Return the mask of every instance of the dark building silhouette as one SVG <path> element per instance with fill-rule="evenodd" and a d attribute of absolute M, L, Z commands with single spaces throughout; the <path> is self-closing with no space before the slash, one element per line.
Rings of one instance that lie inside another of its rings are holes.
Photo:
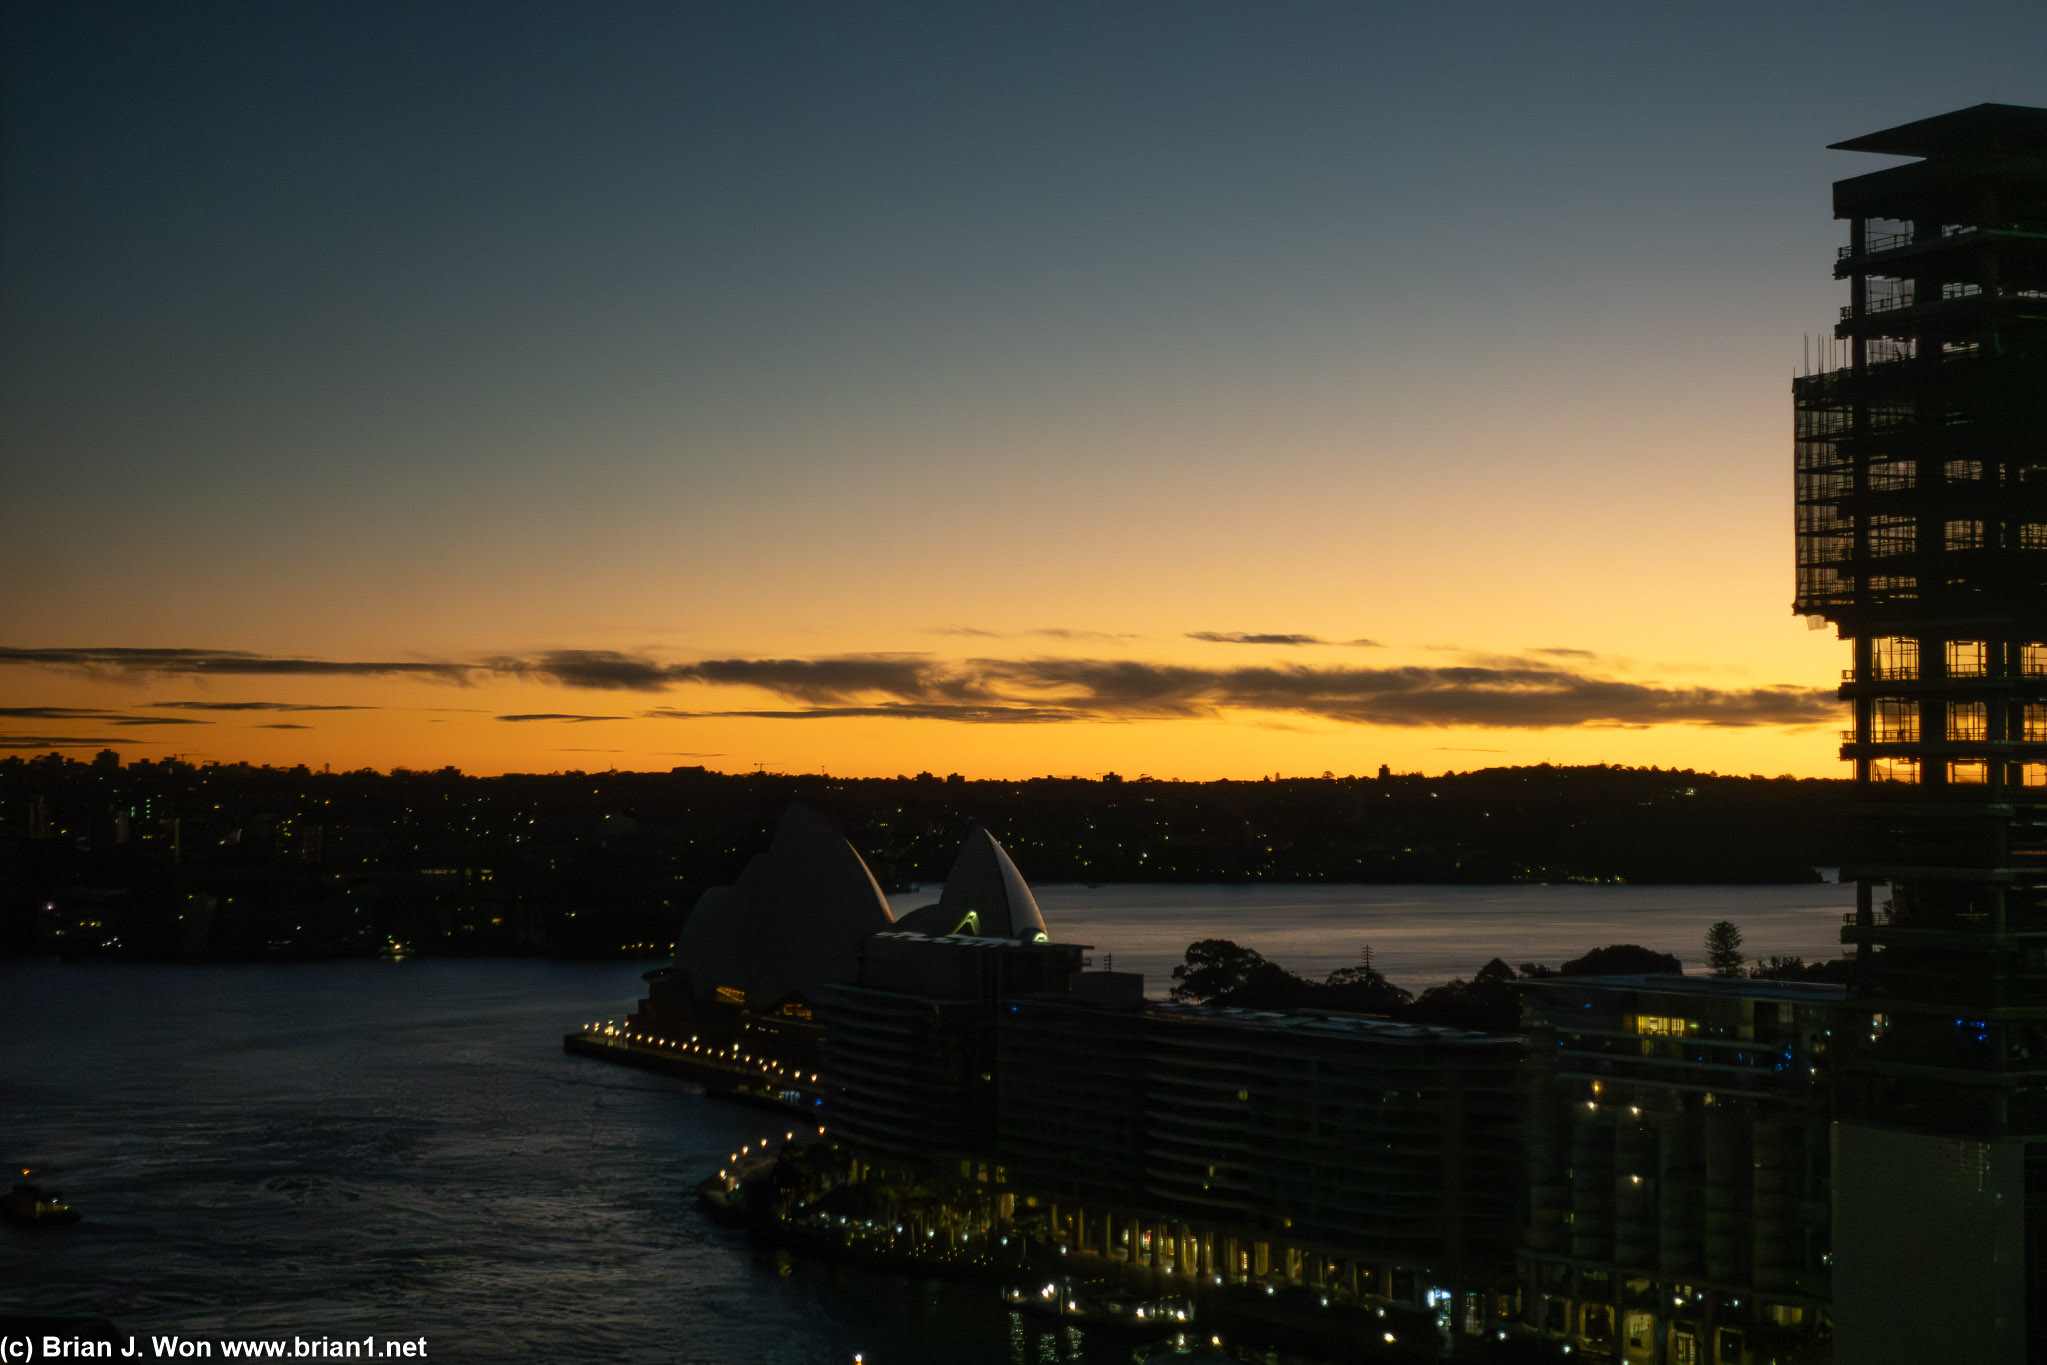
<path fill-rule="evenodd" d="M 1018 1001 L 1001 1017 L 999 1035 L 1000 1153 L 1013 1180 L 1061 1196 L 1073 1241 L 1114 1254 L 1129 1229 L 1149 1226 L 1176 1248 L 1181 1270 L 1215 1284 L 1274 1283 L 1312 1286 L 1359 1303 L 1383 1302 L 1433 1315 L 1452 1339 L 1488 1333 L 1511 1312 L 1523 1054 L 1520 1039 L 1325 1011 L 1258 1011 L 1095 999 L 1078 992 Z"/>
<path fill-rule="evenodd" d="M 1838 1068 L 1835 1231 L 1839 1356 L 1850 1361 L 2047 1358 L 2047 724 L 2047 109 L 1983 104 L 1835 144 L 1838 149 L 1917 159 L 1835 183 L 1833 212 L 1851 226 L 1834 271 L 1851 289 L 1835 333 L 1840 365 L 1796 380 L 1797 611 L 1827 618 L 1854 649 L 1841 693 L 1854 710 L 1842 757 L 1853 761 L 1861 804 L 1847 876 L 1859 881 L 1858 910 L 1843 935 L 1859 963 Z"/>
<path fill-rule="evenodd" d="M 876 1157 L 911 1165 L 990 1158 L 996 1122 L 995 1054 L 998 1019 L 1010 999 L 1039 992 L 1065 993 L 1081 970 L 1084 950 L 1080 945 L 1051 944 L 1038 929 L 1034 937 L 1009 940 L 969 935 L 929 938 L 912 931 L 886 931 L 865 941 L 857 981 L 827 988 L 822 1009 L 824 1029 L 823 1070 L 829 1080 L 827 1117 L 841 1139 Z"/>
<path fill-rule="evenodd" d="M 1520 1255 L 1524 1322 L 1546 1339 L 1567 1339 L 1589 1357 L 1631 1362 L 1725 1363 L 1823 1359 L 1833 1327 L 1829 1264 L 1832 1100 L 1831 1045 L 1843 1018 L 1843 986 L 1817 983 L 1648 975 L 1630 977 L 1557 977 L 1521 983 L 1532 1059 L 1526 1140 L 1526 1225 Z"/>
<path fill-rule="evenodd" d="M 893 931 L 868 938 L 857 982 L 827 987 L 822 1008 L 825 1121 L 833 1138 L 906 1185 L 937 1189 L 954 1179 L 993 1190 L 1002 1218 L 1024 1216 L 1083 1273 L 1152 1275 L 1162 1284 L 1253 1301 L 1332 1326 L 1350 1312 L 1379 1339 L 1426 1351 L 1507 1331 L 1516 1305 L 1513 1247 L 1518 1186 L 1522 1040 L 1324 1011 L 1265 1012 L 1146 1003 L 1139 974 L 1083 970 L 1082 950 L 1026 930 L 1012 940 Z"/>

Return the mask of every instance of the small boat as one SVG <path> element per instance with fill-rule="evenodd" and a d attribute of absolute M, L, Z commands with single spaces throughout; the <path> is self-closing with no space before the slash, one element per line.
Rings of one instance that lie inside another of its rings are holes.
<path fill-rule="evenodd" d="M 81 1215 L 75 1208 L 63 1201 L 60 1194 L 44 1190 L 28 1182 L 15 1182 L 10 1194 L 0 1199 L 0 1211 L 12 1220 L 30 1225 L 53 1226 L 78 1222 Z"/>

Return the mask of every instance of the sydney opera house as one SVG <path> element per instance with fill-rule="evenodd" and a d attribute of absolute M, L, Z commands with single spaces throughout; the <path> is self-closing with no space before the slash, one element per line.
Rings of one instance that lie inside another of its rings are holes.
<path fill-rule="evenodd" d="M 856 850 L 815 810 L 800 804 L 790 807 L 765 851 L 752 859 L 732 885 L 706 891 L 684 920 L 675 948 L 675 966 L 649 975 L 649 995 L 629 1022 L 635 1033 L 731 1043 L 743 1035 L 794 1070 L 814 1067 L 819 1055 L 818 1012 L 830 988 L 859 980 L 865 945 L 878 934 L 903 934 L 1045 945 L 1047 928 L 1027 884 L 993 835 L 978 826 L 970 833 L 936 901 L 896 919 L 877 881 Z"/>

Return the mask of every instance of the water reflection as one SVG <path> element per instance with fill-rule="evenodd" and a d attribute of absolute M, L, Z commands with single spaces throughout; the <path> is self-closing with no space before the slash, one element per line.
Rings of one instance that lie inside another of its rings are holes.
<path fill-rule="evenodd" d="M 0 1226 L 0 1309 L 112 1316 L 124 1332 L 209 1337 L 427 1337 L 431 1360 L 681 1362 L 685 1365 L 845 1365 L 858 1350 L 871 1365 L 996 1358 L 1127 1361 L 1127 1346 L 1089 1346 L 1017 1323 L 984 1285 L 896 1280 L 798 1263 L 786 1277 L 753 1256 L 744 1236 L 706 1224 L 687 1197 L 696 1179 L 779 1119 L 704 1097 L 677 1083 L 560 1053 L 559 1035 L 598 1005 L 613 1007 L 637 987 L 639 966 L 417 961 L 279 967 L 4 966 L 0 978 L 0 1133 L 17 1165 L 33 1165 L 85 1210 L 85 1221 L 56 1235 Z"/>

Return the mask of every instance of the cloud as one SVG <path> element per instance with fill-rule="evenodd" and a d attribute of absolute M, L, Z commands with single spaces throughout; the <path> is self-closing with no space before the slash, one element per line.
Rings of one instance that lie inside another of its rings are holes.
<path fill-rule="evenodd" d="M 1510 728 L 1545 728 L 1590 725 L 1646 725 L 1670 723 L 1721 726 L 1810 724 L 1838 717 L 1839 706 L 1832 692 L 1783 686 L 1726 691 L 1702 688 L 1661 688 L 1543 667 L 1467 667 L 1377 669 L 1246 669 L 1218 679 L 1213 694 L 1220 704 L 1261 709 L 1296 709 L 1331 719 L 1394 726 L 1468 726 Z"/>
<path fill-rule="evenodd" d="M 1141 638 L 1133 632 L 1108 632 L 1078 628 L 1056 627 L 1041 627 L 1015 631 L 998 631 L 962 625 L 951 625 L 931 629 L 928 633 L 949 636 L 988 638 L 1016 638 L 1030 636 L 1078 640 L 1118 641 Z"/>
<path fill-rule="evenodd" d="M 826 705 L 783 710 L 735 710 L 687 711 L 663 707 L 646 713 L 648 717 L 670 719 L 733 718 L 787 720 L 873 718 L 939 720 L 979 724 L 1034 724 L 1113 719 L 1070 708 L 1014 705 L 978 706 L 943 703 L 880 703 L 869 705 Z"/>
<path fill-rule="evenodd" d="M 1059 691 L 1064 705 L 1081 709 L 1133 715 L 1191 715 L 1211 708 L 1204 699 L 1214 680 L 1227 674 L 1204 668 L 1126 660 L 1043 658 L 1024 661 L 974 660 L 992 680 L 1004 687 Z"/>
<path fill-rule="evenodd" d="M 0 735 L 0 749 L 45 750 L 60 748 L 96 748 L 163 743 L 164 741 L 139 740 L 132 737 L 94 737 L 19 735 Z"/>
<path fill-rule="evenodd" d="M 1339 641 L 1325 639 L 1316 635 L 1303 633 L 1194 631 L 1185 633 L 1185 638 L 1214 643 L 1296 647 L 1303 646 L 1335 646 L 1384 648 L 1381 642 L 1366 637 Z"/>
<path fill-rule="evenodd" d="M 500 656 L 487 661 L 487 666 L 497 672 L 519 676 L 532 676 L 570 686 L 604 690 L 658 691 L 678 680 L 676 668 L 647 658 L 613 651 L 585 650 L 560 650 L 544 652 L 536 659 L 522 659 L 512 656 Z"/>
<path fill-rule="evenodd" d="M 921 654 L 879 653 L 808 659 L 737 659 L 711 660 L 677 667 L 677 680 L 755 687 L 815 705 L 844 702 L 868 694 L 879 693 L 905 700 L 979 700 L 983 694 L 973 675 L 954 665 L 940 664 Z"/>
<path fill-rule="evenodd" d="M 1115 641 L 1139 638 L 1136 634 L 1124 632 L 1105 632 L 1092 630 L 1056 627 L 1041 627 L 1020 633 L 1062 639 Z"/>
<path fill-rule="evenodd" d="M 376 707 L 356 705 L 318 704 L 301 704 L 261 701 L 216 702 L 212 701 L 166 701 L 149 703 L 152 708 L 206 711 L 241 712 L 258 711 L 285 712 L 312 712 L 381 709 Z"/>
<path fill-rule="evenodd" d="M 0 719 L 90 720 L 95 723 L 126 727 L 175 725 L 212 724 L 208 720 L 180 717 L 136 716 L 101 708 L 31 707 L 0 707 Z"/>
<path fill-rule="evenodd" d="M 1530 650 L 1532 654 L 1589 661 L 1600 657 L 1593 651 L 1572 647 L 1537 647 Z"/>
<path fill-rule="evenodd" d="M 943 720 L 969 724 L 1038 724 L 1208 717 L 1237 712 L 1393 727 L 1561 728 L 1690 725 L 1714 727 L 1805 726 L 1838 721 L 1841 707 L 1831 691 L 1787 685 L 1733 688 L 1673 687 L 1603 676 L 1582 666 L 1591 653 L 1552 646 L 1528 656 L 1470 656 L 1453 665 L 1375 668 L 1280 665 L 1213 667 L 1139 660 L 1066 657 L 939 659 L 924 653 L 867 653 L 808 658 L 724 658 L 674 664 L 619 651 L 561 650 L 461 664 L 344 664 L 187 650 L 0 650 L 0 662 L 149 671 L 239 669 L 250 671 L 333 670 L 458 682 L 482 671 L 592 690 L 657 692 L 688 684 L 756 689 L 794 705 L 733 710 L 663 708 L 645 714 L 670 718 L 726 716 L 772 719 L 885 718 Z M 202 722 L 170 717 L 136 717 L 85 708 L 15 708 L 21 719 L 78 720 L 121 726 Z M 1318 642 L 1317 636 L 1209 632 L 1195 636 L 1229 643 Z M 500 720 L 581 723 L 625 717 L 571 713 L 517 713 Z M 287 709 L 284 703 L 164 703 L 174 709 Z"/>
<path fill-rule="evenodd" d="M 299 723 L 283 722 L 274 722 L 260 725 L 256 727 L 277 730 L 309 730 L 315 727 Z"/>
<path fill-rule="evenodd" d="M 947 664 L 912 656 L 873 656 L 865 668 L 847 666 L 856 661 L 729 660 L 694 668 L 697 681 L 754 686 L 805 704 L 789 710 L 702 711 L 658 710 L 646 714 L 676 718 L 725 715 L 778 719 L 881 717 L 951 720 L 969 723 L 1033 723 L 1207 717 L 1233 710 L 1288 714 L 1338 722 L 1399 727 L 1541 728 L 1683 724 L 1722 727 L 1819 724 L 1839 718 L 1839 705 L 1832 692 L 1786 685 L 1742 689 L 1672 688 L 1593 676 L 1530 660 L 1514 664 L 1370 669 L 1293 665 L 1220 669 L 1139 661 L 1074 658 L 979 659 Z"/>
<path fill-rule="evenodd" d="M 425 661 L 335 661 L 263 655 L 249 652 L 186 648 L 148 648 L 112 647 L 31 649 L 0 647 L 0 664 L 32 665 L 105 674 L 208 676 L 218 675 L 411 676 L 465 684 L 474 670 L 470 665 Z"/>
<path fill-rule="evenodd" d="M 214 722 L 199 718 L 130 715 L 104 708 L 89 708 L 25 706 L 21 707 L 0 707 L 0 719 L 89 720 L 94 723 L 126 728 L 168 725 L 204 725 Z"/>
<path fill-rule="evenodd" d="M 1291 646 L 1325 645 L 1331 643 L 1317 636 L 1310 634 L 1197 631 L 1185 633 L 1187 638 L 1214 643 Z"/>

